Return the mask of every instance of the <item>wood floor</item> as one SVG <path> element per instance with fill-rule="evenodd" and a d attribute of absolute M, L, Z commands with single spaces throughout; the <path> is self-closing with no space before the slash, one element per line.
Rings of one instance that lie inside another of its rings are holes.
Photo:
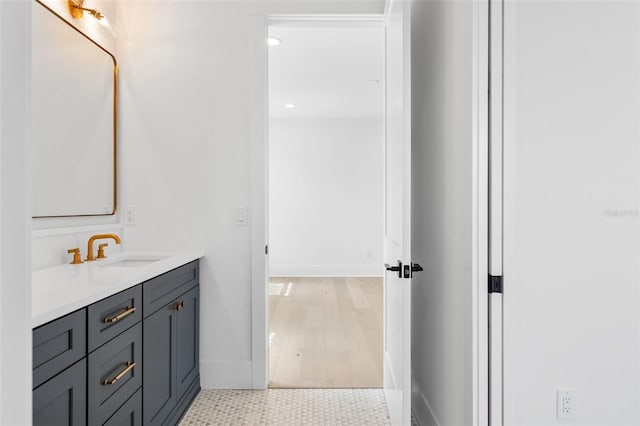
<path fill-rule="evenodd" d="M 270 326 L 270 388 L 373 388 L 382 387 L 382 278 L 337 277 L 317 278 L 282 278 L 272 277 L 269 284 Z"/>

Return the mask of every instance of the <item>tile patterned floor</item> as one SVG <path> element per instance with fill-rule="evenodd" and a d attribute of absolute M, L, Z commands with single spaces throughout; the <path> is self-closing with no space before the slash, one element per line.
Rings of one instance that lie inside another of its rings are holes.
<path fill-rule="evenodd" d="M 269 389 L 267 390 L 202 390 L 182 420 L 179 426 L 203 425 L 220 426 L 224 425 L 235 426 L 245 425 L 310 426 L 366 426 L 389 425 L 388 413 L 383 391 L 379 389 Z"/>

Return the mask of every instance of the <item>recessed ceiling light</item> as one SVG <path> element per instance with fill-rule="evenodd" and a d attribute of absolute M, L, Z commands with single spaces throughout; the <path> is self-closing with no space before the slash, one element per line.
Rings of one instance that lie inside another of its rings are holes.
<path fill-rule="evenodd" d="M 268 37 L 267 40 L 267 45 L 270 46 L 277 46 L 281 44 L 282 44 L 282 40 L 278 38 L 274 37 Z"/>
<path fill-rule="evenodd" d="M 284 105 L 285 107 L 290 109 L 295 108 L 295 104 L 291 103 L 288 103 Z"/>

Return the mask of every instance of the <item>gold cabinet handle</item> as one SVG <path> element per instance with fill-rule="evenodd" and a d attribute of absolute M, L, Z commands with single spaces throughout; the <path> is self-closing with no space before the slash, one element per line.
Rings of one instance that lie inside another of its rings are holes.
<path fill-rule="evenodd" d="M 117 315 L 112 317 L 108 317 L 103 320 L 104 323 L 114 323 L 135 312 L 136 311 L 136 307 L 128 306 L 123 312 Z"/>
<path fill-rule="evenodd" d="M 128 361 L 126 365 L 126 368 L 123 370 L 121 372 L 111 379 L 107 379 L 103 380 L 102 384 L 105 385 L 110 385 L 115 383 L 119 380 L 126 374 L 130 371 L 135 367 L 136 363 L 132 361 Z"/>
<path fill-rule="evenodd" d="M 180 301 L 182 302 L 179 302 L 173 306 L 174 309 L 179 311 L 183 309 L 185 306 L 185 301 Z"/>

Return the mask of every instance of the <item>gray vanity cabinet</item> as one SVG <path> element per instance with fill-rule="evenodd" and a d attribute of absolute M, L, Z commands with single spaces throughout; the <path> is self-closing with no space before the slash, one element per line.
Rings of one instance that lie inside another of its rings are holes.
<path fill-rule="evenodd" d="M 33 391 L 33 425 L 80 426 L 87 425 L 86 408 L 86 359 L 82 360 L 73 365 L 40 386 Z"/>
<path fill-rule="evenodd" d="M 145 307 L 143 355 L 143 363 L 145 367 L 143 373 L 144 390 L 143 395 L 143 425 L 176 424 L 199 389 L 199 295 L 197 262 L 193 262 L 143 284 L 143 303 Z M 164 300 L 164 304 L 154 312 L 147 316 L 147 307 L 158 306 L 158 300 Z M 174 296 L 171 300 L 168 295 Z"/>
<path fill-rule="evenodd" d="M 86 425 L 86 356 L 86 309 L 81 309 L 33 330 L 33 425 L 61 425 L 75 426 Z"/>
<path fill-rule="evenodd" d="M 199 267 L 197 260 L 97 302 L 33 330 L 33 425 L 80 426 L 108 426 L 175 425 L 200 389 L 199 371 Z"/>

